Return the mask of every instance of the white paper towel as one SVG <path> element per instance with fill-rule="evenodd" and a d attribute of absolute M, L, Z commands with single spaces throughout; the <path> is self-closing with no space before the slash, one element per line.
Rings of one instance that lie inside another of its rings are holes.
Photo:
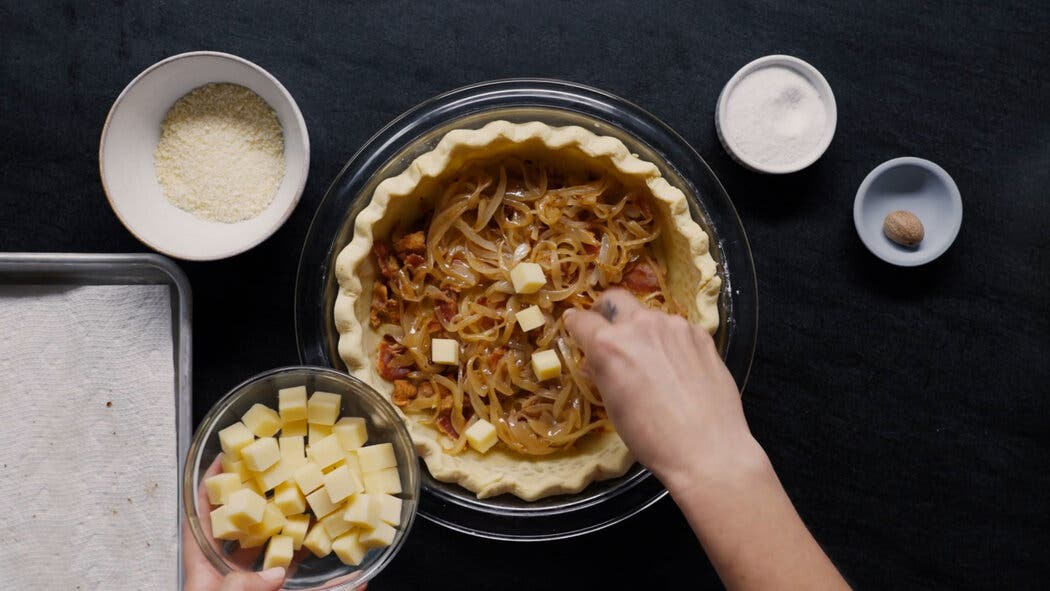
<path fill-rule="evenodd" d="M 161 285 L 109 286 L 0 286 L 0 483 L 0 587 L 7 589 L 120 590 L 131 589 L 172 590 L 177 588 L 178 568 L 177 462 L 172 327 L 168 286 Z"/>

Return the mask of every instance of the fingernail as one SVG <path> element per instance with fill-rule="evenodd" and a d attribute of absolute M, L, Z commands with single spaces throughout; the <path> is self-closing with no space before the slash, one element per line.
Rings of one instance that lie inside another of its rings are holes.
<path fill-rule="evenodd" d="M 278 566 L 259 572 L 259 576 L 267 582 L 272 583 L 283 581 L 285 574 L 285 569 Z"/>

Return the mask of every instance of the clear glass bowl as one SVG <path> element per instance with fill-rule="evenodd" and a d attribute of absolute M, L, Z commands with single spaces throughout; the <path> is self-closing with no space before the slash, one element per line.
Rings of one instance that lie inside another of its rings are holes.
<path fill-rule="evenodd" d="M 297 339 L 302 362 L 343 369 L 337 350 L 338 335 L 331 316 L 337 287 L 334 271 L 335 257 L 352 238 L 354 218 L 367 204 L 378 182 L 403 171 L 416 157 L 432 149 L 444 134 L 456 128 L 478 128 L 495 119 L 515 122 L 542 121 L 555 126 L 576 125 L 620 139 L 634 153 L 658 166 L 665 179 L 685 192 L 693 218 L 708 232 L 723 284 L 720 300 L 721 327 L 715 336 L 724 359 L 742 391 L 746 383 L 756 341 L 757 299 L 753 262 L 746 236 L 729 196 L 711 170 L 686 141 L 654 116 L 623 99 L 589 87 L 556 80 L 518 79 L 483 83 L 455 90 L 425 102 L 392 121 L 368 141 L 351 159 L 335 179 L 317 210 L 305 241 L 297 279 L 295 308 Z M 421 516 L 463 533 L 496 539 L 530 541 L 565 538 L 601 529 L 630 517 L 659 500 L 667 491 L 645 468 L 637 464 L 622 477 L 593 483 L 579 493 L 526 502 L 509 495 L 481 500 L 458 485 L 436 481 L 424 470 Z"/>
<path fill-rule="evenodd" d="M 209 519 L 211 508 L 199 493 L 204 474 L 221 452 L 218 436 L 220 430 L 238 421 L 253 404 L 258 403 L 277 409 L 279 388 L 306 385 L 308 392 L 322 390 L 342 395 L 341 416 L 361 416 L 366 420 L 370 443 L 391 443 L 394 448 L 403 489 L 401 525 L 392 544 L 386 548 L 372 549 L 358 567 L 344 565 L 333 553 L 319 560 L 305 548 L 297 553 L 285 584 L 284 589 L 332 590 L 357 588 L 376 576 L 395 556 L 412 526 L 417 509 L 420 490 L 420 469 L 410 436 L 393 405 L 377 392 L 357 379 L 331 369 L 320 367 L 297 366 L 274 369 L 257 375 L 238 385 L 216 403 L 203 419 L 192 440 L 183 479 L 183 494 L 185 510 L 193 536 L 216 569 L 223 574 L 236 570 L 260 570 L 263 553 L 239 549 L 236 541 L 215 540 L 206 535 L 201 526 L 201 520 Z"/>

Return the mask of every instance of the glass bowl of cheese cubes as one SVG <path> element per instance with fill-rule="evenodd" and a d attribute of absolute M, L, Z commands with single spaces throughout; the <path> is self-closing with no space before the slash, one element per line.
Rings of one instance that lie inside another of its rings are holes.
<path fill-rule="evenodd" d="M 192 534 L 216 569 L 223 574 L 236 570 L 261 570 L 280 565 L 287 569 L 286 589 L 336 590 L 358 588 L 379 573 L 397 553 L 415 518 L 421 474 L 411 439 L 394 407 L 377 392 L 351 376 L 327 368 L 299 366 L 270 370 L 241 383 L 220 400 L 203 419 L 191 444 L 183 480 L 185 509 Z"/>

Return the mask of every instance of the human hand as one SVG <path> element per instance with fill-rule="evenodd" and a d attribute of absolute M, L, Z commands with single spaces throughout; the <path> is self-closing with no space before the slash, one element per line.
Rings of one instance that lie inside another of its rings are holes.
<path fill-rule="evenodd" d="M 224 577 L 214 569 L 201 549 L 196 543 L 187 522 L 183 523 L 183 563 L 185 578 L 184 591 L 276 591 L 280 589 L 285 578 L 285 569 L 281 567 L 272 568 L 261 572 L 235 571 Z M 202 485 L 198 492 L 198 507 L 209 507 L 206 490 Z M 220 462 L 217 458 L 206 472 L 202 480 L 220 472 Z M 209 519 L 203 518 L 200 522 L 206 536 L 211 539 L 211 524 Z M 258 549 L 248 549 L 252 551 L 252 557 L 247 558 L 249 564 L 258 553 Z"/>
<path fill-rule="evenodd" d="M 618 432 L 639 461 L 650 469 L 673 493 L 704 479 L 721 477 L 758 455 L 764 456 L 748 429 L 735 382 L 719 356 L 712 338 L 706 331 L 682 318 L 645 308 L 627 291 L 612 289 L 604 293 L 591 310 L 568 310 L 564 318 L 566 326 L 586 355 L 586 370 L 601 393 L 609 415 Z"/>

